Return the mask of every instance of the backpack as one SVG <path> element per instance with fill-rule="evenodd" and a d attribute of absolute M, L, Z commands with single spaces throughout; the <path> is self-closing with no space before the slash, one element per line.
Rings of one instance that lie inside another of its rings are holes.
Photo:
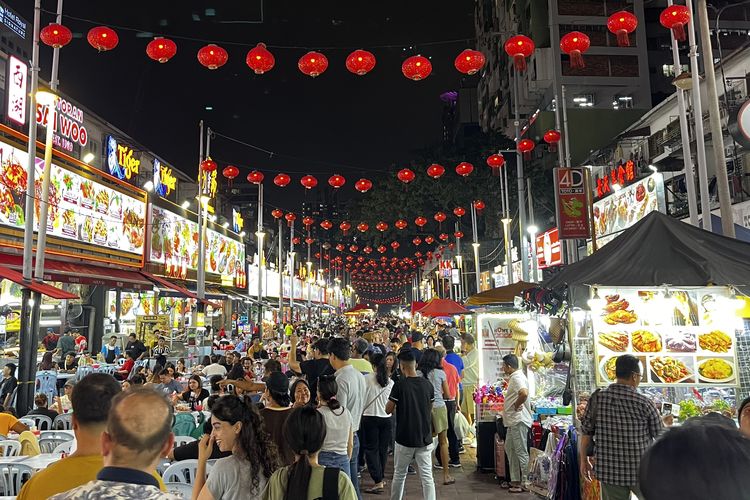
<path fill-rule="evenodd" d="M 175 436 L 193 436 L 193 434 L 196 430 L 195 420 L 192 414 L 188 413 L 177 413 L 174 417 L 174 422 L 172 427 L 172 431 Z"/>
<path fill-rule="evenodd" d="M 338 481 L 340 469 L 333 467 L 325 467 L 324 472 L 323 491 L 322 500 L 339 500 L 338 489 Z"/>
<path fill-rule="evenodd" d="M 200 440 L 205 433 L 204 430 L 204 424 L 206 420 L 205 414 L 201 411 L 202 412 L 198 412 L 198 424 L 190 435 L 192 437 L 196 439 L 196 440 Z"/>

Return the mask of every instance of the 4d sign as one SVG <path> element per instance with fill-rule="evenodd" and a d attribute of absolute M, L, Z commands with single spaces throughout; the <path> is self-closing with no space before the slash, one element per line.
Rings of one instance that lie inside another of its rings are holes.
<path fill-rule="evenodd" d="M 615 167 L 606 175 L 596 178 L 596 187 L 597 197 L 600 198 L 608 194 L 613 190 L 615 185 L 622 187 L 634 181 L 635 179 L 635 163 L 631 160 L 626 161 L 626 162 Z"/>
<path fill-rule="evenodd" d="M 556 168 L 554 176 L 558 210 L 558 233 L 560 239 L 587 239 L 590 235 L 589 208 L 590 204 L 589 195 L 589 177 L 584 168 Z"/>

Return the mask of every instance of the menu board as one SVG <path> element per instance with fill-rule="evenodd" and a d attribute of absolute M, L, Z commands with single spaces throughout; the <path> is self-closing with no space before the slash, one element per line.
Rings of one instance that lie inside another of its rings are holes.
<path fill-rule="evenodd" d="M 154 262 L 163 263 L 168 270 L 172 268 L 197 270 L 198 260 L 198 224 L 163 208 L 151 205 L 151 238 L 150 261 Z M 243 244 L 211 229 L 207 229 L 205 270 L 210 273 L 217 274 L 230 279 L 235 279 L 243 272 L 245 257 L 245 249 Z"/>
<path fill-rule="evenodd" d="M 51 170 L 47 227 L 47 234 L 81 242 L 142 255 L 144 244 L 146 203 L 56 165 L 52 163 Z M 0 141 L 0 224 L 20 228 L 24 228 L 25 216 L 24 208 L 27 184 L 27 153 Z M 35 158 L 35 190 L 37 199 L 41 197 L 44 160 Z M 35 227 L 37 231 L 40 211 L 40 203 L 35 201 Z"/>
<path fill-rule="evenodd" d="M 120 319 L 133 321 L 139 315 L 151 315 L 155 313 L 154 308 L 154 292 L 144 293 L 135 293 L 122 291 L 120 294 L 120 304 L 121 314 Z M 108 303 L 109 317 L 114 319 L 116 314 L 116 293 L 113 289 L 108 292 Z"/>
<path fill-rule="evenodd" d="M 651 212 L 656 211 L 666 212 L 663 177 L 661 173 L 655 173 L 650 176 L 621 189 L 593 204 L 594 220 L 594 228 L 597 239 L 627 229 Z"/>
<path fill-rule="evenodd" d="M 510 321 L 523 319 L 523 315 L 513 314 L 488 314 L 479 316 L 477 322 L 481 332 L 478 339 L 478 347 L 480 351 L 480 371 L 479 375 L 480 383 L 494 383 L 503 378 L 502 357 L 515 351 L 516 342 L 511 338 L 512 330 L 509 325 Z"/>
<path fill-rule="evenodd" d="M 742 327 L 734 311 L 735 306 L 728 289 L 721 287 L 708 287 L 696 289 L 632 288 L 598 288 L 600 303 L 592 313 L 592 324 L 595 343 L 597 385 L 607 385 L 615 380 L 615 363 L 618 356 L 629 353 L 640 360 L 643 386 L 737 386 L 739 381 L 737 354 L 736 329 Z"/>

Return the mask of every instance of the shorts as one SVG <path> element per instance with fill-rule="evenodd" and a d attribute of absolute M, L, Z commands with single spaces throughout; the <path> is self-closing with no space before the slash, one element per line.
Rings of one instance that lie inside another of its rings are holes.
<path fill-rule="evenodd" d="M 448 430 L 448 421 L 447 406 L 435 408 L 432 409 L 432 419 L 433 437 L 443 432 Z"/>
<path fill-rule="evenodd" d="M 475 405 L 473 395 L 477 384 L 473 384 L 463 383 L 463 397 L 461 403 L 461 408 L 462 412 L 468 415 L 474 415 L 475 411 Z"/>

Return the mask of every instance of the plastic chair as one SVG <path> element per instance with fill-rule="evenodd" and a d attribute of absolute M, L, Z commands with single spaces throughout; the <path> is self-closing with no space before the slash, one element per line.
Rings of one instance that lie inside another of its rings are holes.
<path fill-rule="evenodd" d="M 17 441 L 13 440 L 4 440 L 0 442 L 0 449 L 2 452 L 1 456 L 5 457 L 18 456 L 21 450 L 21 443 Z"/>
<path fill-rule="evenodd" d="M 126 360 L 124 359 L 126 358 L 119 358 L 116 363 L 118 367 L 119 367 L 123 366 Z"/>
<path fill-rule="evenodd" d="M 176 482 L 193 485 L 198 463 L 197 459 L 189 459 L 187 460 L 179 461 L 172 464 L 164 471 L 162 478 L 165 483 Z M 213 466 L 213 463 L 207 462 L 206 469 L 206 474 L 208 474 Z"/>
<path fill-rule="evenodd" d="M 39 442 L 40 451 L 43 453 L 53 453 L 58 446 L 62 444 L 68 443 L 72 444 L 72 442 L 67 440 L 59 439 L 46 438 L 44 439 L 40 439 Z"/>
<path fill-rule="evenodd" d="M 196 439 L 190 436 L 175 436 L 173 448 L 184 445 L 185 444 L 196 441 Z"/>
<path fill-rule="evenodd" d="M 63 441 L 73 441 L 76 439 L 73 435 L 63 432 L 59 432 L 52 430 L 48 431 L 42 431 L 39 438 L 40 440 L 47 439 L 55 439 Z"/>
<path fill-rule="evenodd" d="M 85 366 L 80 366 L 77 368 L 76 375 L 75 377 L 76 381 L 80 381 L 82 378 L 91 373 L 93 373 L 93 368 L 90 366 L 83 365 Z"/>
<path fill-rule="evenodd" d="M 33 469 L 28 465 L 13 463 L 15 464 L 4 464 L 0 470 L 0 477 L 2 477 L 2 485 L 4 490 L 3 495 L 14 497 L 18 495 L 23 485 L 33 474 Z"/>
<path fill-rule="evenodd" d="M 73 446 L 76 442 L 71 440 L 72 441 L 64 441 L 59 444 L 53 449 L 52 453 L 58 454 L 59 453 L 64 453 L 69 454 L 72 452 Z M 42 442 L 40 440 L 40 447 Z"/>
<path fill-rule="evenodd" d="M 57 430 L 61 429 L 66 430 L 72 430 L 72 416 L 71 412 L 66 414 L 61 414 L 56 417 L 52 423 L 51 429 Z"/>
<path fill-rule="evenodd" d="M 27 415 L 24 419 L 29 419 L 33 421 L 35 426 L 37 430 L 52 430 L 53 422 L 51 418 L 47 416 L 43 415 Z"/>
<path fill-rule="evenodd" d="M 46 395 L 49 401 L 53 401 L 55 396 L 58 395 L 57 382 L 57 372 L 49 370 L 37 372 L 35 380 L 35 393 L 42 393 Z"/>
<path fill-rule="evenodd" d="M 35 427 L 36 423 L 32 418 L 28 417 L 24 417 L 17 420 L 21 423 L 25 425 L 31 429 L 34 425 Z"/>
<path fill-rule="evenodd" d="M 175 482 L 164 483 L 168 493 L 175 495 L 183 499 L 188 500 L 192 499 L 192 491 L 193 487 L 191 484 Z"/>

